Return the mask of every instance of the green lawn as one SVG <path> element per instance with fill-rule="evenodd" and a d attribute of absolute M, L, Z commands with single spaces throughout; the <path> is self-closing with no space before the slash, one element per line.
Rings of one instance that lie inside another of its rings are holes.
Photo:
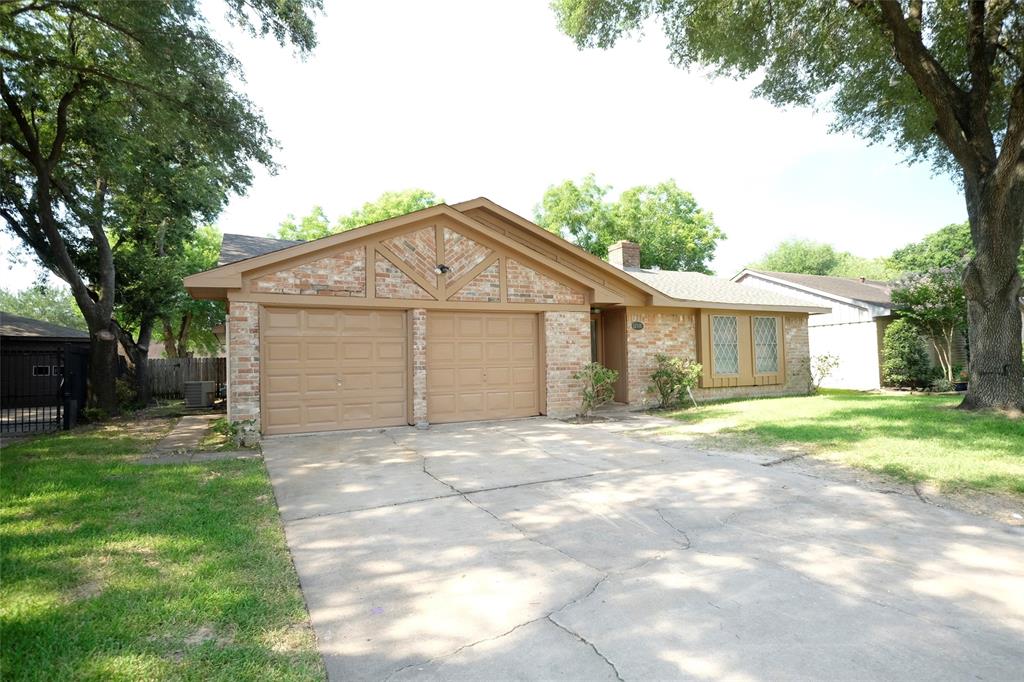
<path fill-rule="evenodd" d="M 169 420 L 159 419 L 144 423 L 82 430 L 4 446 L 0 452 L 0 571 L 0 644 L 4 680 L 134 680 L 177 679 L 200 680 L 322 680 L 324 676 L 266 473 L 261 460 L 231 460 L 191 465 L 142 465 L 131 461 L 169 428 Z"/>
<path fill-rule="evenodd" d="M 960 399 L 954 396 L 868 394 L 827 390 L 818 396 L 729 401 L 668 414 L 683 424 L 670 429 L 673 435 L 692 439 L 699 444 L 730 449 L 766 447 L 794 449 L 910 482 L 928 481 L 947 491 L 967 488 L 1024 494 L 1024 420 L 988 413 L 969 413 L 953 409 Z"/>

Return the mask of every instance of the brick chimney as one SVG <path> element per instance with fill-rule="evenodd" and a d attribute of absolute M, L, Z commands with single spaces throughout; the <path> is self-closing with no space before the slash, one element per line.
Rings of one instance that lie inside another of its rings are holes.
<path fill-rule="evenodd" d="M 613 244 L 609 247 L 608 258 L 608 262 L 612 265 L 620 269 L 640 267 L 640 245 L 630 241 L 622 240 Z"/>

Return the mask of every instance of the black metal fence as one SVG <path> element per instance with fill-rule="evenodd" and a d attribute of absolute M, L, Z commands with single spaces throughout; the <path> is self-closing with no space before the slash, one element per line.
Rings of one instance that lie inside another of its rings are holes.
<path fill-rule="evenodd" d="M 70 344 L 28 344 L 4 343 L 0 358 L 0 433 L 35 433 L 72 428 L 85 404 L 85 382 L 88 364 L 88 348 Z"/>

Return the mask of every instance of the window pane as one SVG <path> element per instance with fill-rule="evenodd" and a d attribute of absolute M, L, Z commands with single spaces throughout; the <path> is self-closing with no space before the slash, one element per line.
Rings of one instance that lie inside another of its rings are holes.
<path fill-rule="evenodd" d="M 777 318 L 771 317 L 754 317 L 753 329 L 755 356 L 755 372 L 760 373 L 773 373 L 778 372 L 778 351 Z"/>
<path fill-rule="evenodd" d="M 712 316 L 712 330 L 713 370 L 715 374 L 738 374 L 738 347 L 737 318 L 730 316 Z"/>

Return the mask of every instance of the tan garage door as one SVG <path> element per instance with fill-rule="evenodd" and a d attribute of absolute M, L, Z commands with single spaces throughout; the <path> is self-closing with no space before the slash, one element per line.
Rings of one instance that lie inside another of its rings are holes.
<path fill-rule="evenodd" d="M 427 353 L 428 415 L 430 423 L 533 416 L 540 413 L 538 389 L 538 317 L 533 314 L 511 313 L 441 313 L 429 312 L 427 318 Z"/>
<path fill-rule="evenodd" d="M 280 434 L 407 424 L 408 351 L 407 320 L 405 311 L 332 310 L 265 308 L 261 319 L 263 390 L 263 424 L 266 434 Z"/>

